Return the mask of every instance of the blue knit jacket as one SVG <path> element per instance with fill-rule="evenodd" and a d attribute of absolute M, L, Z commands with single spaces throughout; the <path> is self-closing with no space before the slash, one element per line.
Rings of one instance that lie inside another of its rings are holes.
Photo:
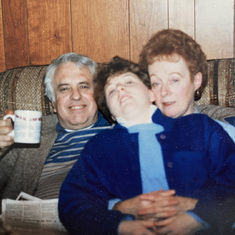
<path fill-rule="evenodd" d="M 163 154 L 165 171 L 170 189 L 175 189 L 177 195 L 199 199 L 199 200 L 193 212 L 203 219 L 216 231 L 230 228 L 235 219 L 235 145 L 231 139 L 221 126 L 207 116 L 202 114 L 194 114 L 174 119 L 165 116 L 164 117 L 158 109 L 153 116 L 153 121 L 165 127 L 163 132 L 156 135 L 156 139 L 160 142 Z M 108 210 L 108 200 L 115 198 L 125 200 L 141 194 L 142 190 L 138 149 L 138 134 L 129 134 L 126 128 L 117 124 L 113 129 L 107 130 L 102 132 L 89 141 L 79 159 L 72 168 L 62 186 L 59 199 L 59 215 L 62 222 L 70 234 L 99 234 L 103 235 L 110 234 L 117 234 L 119 223 L 126 215 L 118 211 Z"/>

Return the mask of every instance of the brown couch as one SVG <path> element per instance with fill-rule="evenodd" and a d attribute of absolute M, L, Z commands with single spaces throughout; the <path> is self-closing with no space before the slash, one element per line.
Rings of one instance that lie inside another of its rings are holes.
<path fill-rule="evenodd" d="M 11 69 L 0 73 L 0 119 L 2 119 L 5 110 L 10 109 L 18 109 L 41 110 L 44 116 L 53 114 L 53 109 L 48 99 L 44 95 L 44 88 L 43 81 L 47 65 L 39 65 L 37 66 L 29 66 Z M 208 61 L 209 84 L 206 89 L 201 100 L 197 103 L 199 111 L 207 114 L 213 118 L 221 120 L 227 120 L 234 124 L 235 114 L 235 59 L 222 59 L 220 60 L 214 60 Z M 6 234 L 1 228 L 1 223 L 0 225 L 0 234 Z M 50 119 L 55 123 L 57 119 Z"/>
<path fill-rule="evenodd" d="M 14 68 L 0 73 L 0 117 L 1 119 L 6 109 L 18 109 L 41 110 L 44 115 L 49 115 L 53 113 L 52 107 L 47 97 L 44 96 L 44 88 L 43 81 L 47 65 L 40 65 L 36 66 L 29 66 L 18 68 Z M 208 85 L 205 90 L 201 99 L 196 103 L 200 112 L 208 114 L 213 118 L 224 120 L 227 118 L 235 116 L 235 58 L 231 59 L 208 60 Z M 229 107 L 231 108 L 224 108 Z"/>

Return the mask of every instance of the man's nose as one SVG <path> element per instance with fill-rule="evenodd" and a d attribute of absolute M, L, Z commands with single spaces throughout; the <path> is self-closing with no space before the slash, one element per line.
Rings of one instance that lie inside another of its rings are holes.
<path fill-rule="evenodd" d="M 77 100 L 81 98 L 81 91 L 80 93 L 79 89 L 73 89 L 71 93 L 71 98 Z"/>

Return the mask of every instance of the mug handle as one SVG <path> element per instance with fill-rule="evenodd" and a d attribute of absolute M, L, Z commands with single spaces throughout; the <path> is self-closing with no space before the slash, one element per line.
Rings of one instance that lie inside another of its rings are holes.
<path fill-rule="evenodd" d="M 15 115 L 11 114 L 8 114 L 4 116 L 3 119 L 4 120 L 8 119 L 6 118 L 11 118 L 14 123 L 15 119 Z M 13 130 L 7 135 L 10 136 L 14 137 L 14 130 Z"/>

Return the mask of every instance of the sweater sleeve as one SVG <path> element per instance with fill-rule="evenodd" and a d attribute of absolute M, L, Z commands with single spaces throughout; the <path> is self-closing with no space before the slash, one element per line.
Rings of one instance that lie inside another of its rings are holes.
<path fill-rule="evenodd" d="M 76 162 L 62 185 L 59 200 L 59 218 L 70 234 L 95 234 L 99 235 L 108 234 L 117 234 L 118 226 L 121 221 L 127 216 L 118 211 L 108 210 L 108 201 L 113 197 L 111 192 L 112 190 L 112 184 L 110 185 L 110 179 L 104 175 L 104 166 L 103 162 L 105 162 L 104 156 L 100 156 L 97 147 L 102 148 L 101 144 L 91 140 L 80 156 L 79 160 Z"/>
<path fill-rule="evenodd" d="M 219 231 L 224 231 L 224 235 L 231 229 L 232 225 L 235 221 L 235 169 L 235 145 L 233 141 L 222 128 L 215 125 L 213 129 L 205 140 L 207 147 L 208 167 L 209 181 L 205 183 L 204 187 L 200 194 L 201 195 L 195 209 L 191 211 L 196 214 L 203 220 L 207 222 L 213 228 Z"/>
<path fill-rule="evenodd" d="M 4 188 L 11 175 L 16 162 L 17 162 L 18 156 L 15 150 L 13 150 L 11 151 L 5 155 L 4 156 L 0 161 L 0 192 L 1 192 L 0 196 L 2 199 L 2 195 L 4 191 Z"/>

